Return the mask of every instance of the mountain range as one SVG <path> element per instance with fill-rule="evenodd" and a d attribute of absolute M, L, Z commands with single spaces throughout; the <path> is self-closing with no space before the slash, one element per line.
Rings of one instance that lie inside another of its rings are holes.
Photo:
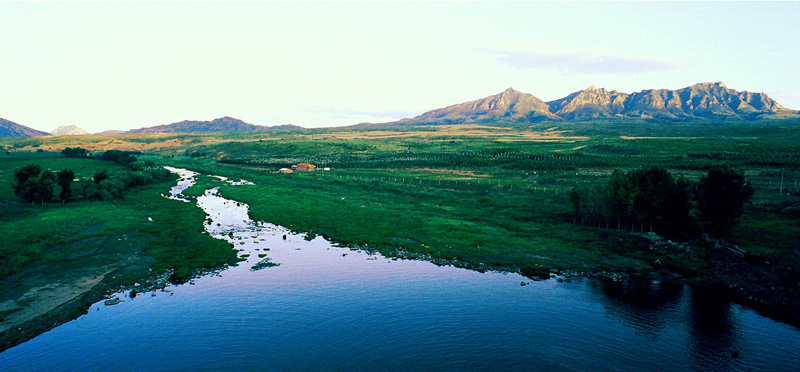
<path fill-rule="evenodd" d="M 520 92 L 510 88 L 501 93 L 477 100 L 428 111 L 416 117 L 395 122 L 406 124 L 445 124 L 507 122 L 582 121 L 605 119 L 651 119 L 669 121 L 744 120 L 773 119 L 800 117 L 800 112 L 786 109 L 763 93 L 741 92 L 727 88 L 722 82 L 712 83 L 702 83 L 676 90 L 659 89 L 642 91 L 629 94 L 592 86 L 559 99 L 546 102 L 530 94 Z"/>
<path fill-rule="evenodd" d="M 226 116 L 226 117 L 215 119 L 211 121 L 193 121 L 185 120 L 180 122 L 152 127 L 131 130 L 124 133 L 165 133 L 188 132 L 246 132 L 272 130 L 293 129 L 301 129 L 303 128 L 295 125 L 263 126 L 250 124 L 238 119 Z"/>
<path fill-rule="evenodd" d="M 800 118 L 800 111 L 792 110 L 783 107 L 765 94 L 729 89 L 722 82 L 710 83 L 701 83 L 675 90 L 661 89 L 652 89 L 631 93 L 625 93 L 592 86 L 559 99 L 546 102 L 530 94 L 520 92 L 510 88 L 498 94 L 476 100 L 428 111 L 418 116 L 380 125 L 498 123 L 533 123 L 547 121 L 633 120 L 679 121 L 694 122 Z M 193 121 L 187 120 L 175 123 L 131 130 L 126 132 L 106 130 L 105 134 L 209 132 L 246 132 L 276 130 L 303 129 L 295 125 L 263 126 L 250 124 L 228 116 L 208 121 Z M 49 134 L 0 118 L 0 137 L 44 136 Z M 53 135 L 80 134 L 81 128 L 71 128 L 59 127 Z"/>

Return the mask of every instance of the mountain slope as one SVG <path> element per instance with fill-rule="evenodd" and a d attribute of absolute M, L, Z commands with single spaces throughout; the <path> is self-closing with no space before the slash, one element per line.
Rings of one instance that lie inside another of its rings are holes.
<path fill-rule="evenodd" d="M 74 125 L 69 125 L 67 126 L 60 126 L 50 134 L 54 136 L 69 135 L 84 135 L 89 133 Z"/>
<path fill-rule="evenodd" d="M 516 122 L 533 122 L 558 118 L 550 112 L 548 105 L 538 98 L 530 94 L 522 93 L 509 88 L 504 92 L 481 99 L 450 106 L 426 112 L 408 121 L 418 122 L 451 124 L 458 123 L 475 123 L 499 121 Z"/>
<path fill-rule="evenodd" d="M 126 132 L 122 130 L 107 130 L 105 131 L 104 131 L 96 133 L 96 134 L 103 135 L 114 135 L 123 134 Z"/>
<path fill-rule="evenodd" d="M 294 129 L 302 127 L 291 125 L 284 125 L 272 127 L 253 125 L 238 119 L 227 117 L 215 119 L 211 121 L 192 121 L 186 120 L 176 123 L 131 130 L 125 133 L 164 133 L 187 132 L 246 132 L 270 130 L 281 129 Z"/>
<path fill-rule="evenodd" d="M 30 137 L 45 136 L 49 134 L 47 132 L 39 131 L 16 123 L 5 119 L 0 118 L 0 137 Z"/>

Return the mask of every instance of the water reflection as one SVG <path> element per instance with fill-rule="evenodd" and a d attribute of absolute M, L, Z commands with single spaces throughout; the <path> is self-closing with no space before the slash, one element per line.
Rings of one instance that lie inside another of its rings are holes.
<path fill-rule="evenodd" d="M 589 282 L 589 286 L 603 304 L 607 312 L 625 325 L 637 330 L 640 334 L 649 339 L 657 338 L 669 324 L 678 320 L 682 314 L 681 304 L 685 302 L 683 298 L 686 286 L 682 284 L 655 282 L 640 280 L 621 281 L 603 280 L 594 280 Z"/>
<path fill-rule="evenodd" d="M 738 338 L 738 332 L 732 318 L 731 309 L 731 303 L 729 299 L 715 291 L 707 289 L 693 288 L 691 295 L 691 311 L 689 317 L 691 326 L 688 334 L 690 353 L 696 370 L 708 370 L 712 367 L 717 370 L 727 370 L 731 368 L 734 359 L 739 357 Z"/>
<path fill-rule="evenodd" d="M 735 370 L 740 357 L 744 357 L 740 344 L 740 334 L 732 312 L 732 304 L 727 297 L 713 290 L 690 287 L 684 284 L 643 281 L 590 280 L 587 285 L 598 300 L 602 303 L 606 313 L 622 324 L 635 330 L 639 334 L 649 340 L 657 342 L 661 338 L 681 337 L 686 339 L 689 356 L 688 364 L 696 371 L 723 370 Z"/>

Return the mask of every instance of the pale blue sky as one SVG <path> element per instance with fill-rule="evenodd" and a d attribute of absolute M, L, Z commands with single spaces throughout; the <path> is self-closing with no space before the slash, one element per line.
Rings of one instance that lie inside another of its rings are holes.
<path fill-rule="evenodd" d="M 187 119 L 208 120 L 228 115 L 260 125 L 296 124 L 307 127 L 351 125 L 361 122 L 384 122 L 417 115 L 424 111 L 488 96 L 511 87 L 549 101 L 592 85 L 625 92 L 654 88 L 676 89 L 700 82 L 722 81 L 731 89 L 764 92 L 786 107 L 800 110 L 800 3 L 679 2 L 659 3 L 561 3 L 519 2 L 497 3 L 454 2 L 434 3 L 252 3 L 140 3 L 1 3 L 0 8 L 0 117 L 47 132 L 61 125 L 76 125 L 92 132 L 153 126 Z"/>

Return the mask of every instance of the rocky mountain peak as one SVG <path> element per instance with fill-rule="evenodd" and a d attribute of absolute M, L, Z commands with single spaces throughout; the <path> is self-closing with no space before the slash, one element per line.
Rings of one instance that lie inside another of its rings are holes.
<path fill-rule="evenodd" d="M 572 120 L 583 120 L 612 117 L 621 112 L 624 107 L 624 102 L 628 95 L 614 91 L 610 92 L 603 88 L 597 88 L 593 85 L 583 90 L 575 92 L 563 98 L 548 102 L 551 112 L 562 118 Z"/>
<path fill-rule="evenodd" d="M 723 82 L 706 82 L 705 83 L 701 83 L 695 84 L 688 88 L 695 89 L 707 90 L 712 89 L 722 89 L 726 90 L 728 89 Z"/>
<path fill-rule="evenodd" d="M 74 125 L 63 125 L 65 126 L 60 126 L 50 133 L 55 136 L 70 135 L 84 135 L 89 133 Z"/>
<path fill-rule="evenodd" d="M 518 94 L 521 93 L 515 90 L 511 87 L 510 87 L 501 93 L 501 95 L 511 95 Z"/>
<path fill-rule="evenodd" d="M 213 120 L 213 121 L 232 122 L 240 122 L 244 123 L 244 121 L 228 116 L 224 116 L 224 117 Z"/>

